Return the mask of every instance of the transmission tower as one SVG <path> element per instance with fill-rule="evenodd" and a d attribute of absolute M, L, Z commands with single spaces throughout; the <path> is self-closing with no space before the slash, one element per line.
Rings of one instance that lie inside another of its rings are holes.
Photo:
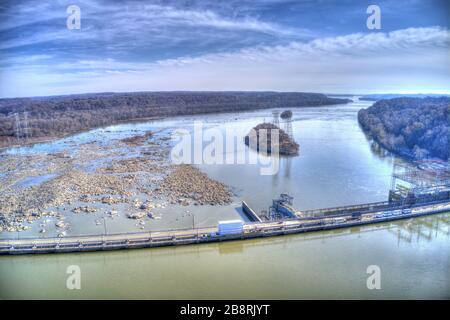
<path fill-rule="evenodd" d="M 391 189 L 389 193 L 389 197 L 390 201 L 408 201 L 408 199 L 413 197 L 417 198 L 419 197 L 424 198 L 428 193 L 430 199 L 438 200 L 437 197 L 441 197 L 442 193 L 450 190 L 450 172 L 447 163 L 439 161 L 420 161 L 410 164 L 396 159 L 393 164 L 393 169 L 391 181 Z"/>
<path fill-rule="evenodd" d="M 15 135 L 17 138 L 21 138 L 22 136 L 22 128 L 20 120 L 20 117 L 18 113 L 14 113 L 15 123 L 14 127 Z"/>
<path fill-rule="evenodd" d="M 284 130 L 288 135 L 292 140 L 293 138 L 293 134 L 292 123 L 292 119 L 290 118 L 286 119 L 285 118 L 284 125 Z"/>
<path fill-rule="evenodd" d="M 25 138 L 28 140 L 31 134 L 28 122 L 28 112 L 25 111 L 24 114 L 24 119 L 23 121 L 24 123 L 23 127 Z"/>
<path fill-rule="evenodd" d="M 274 125 L 276 125 L 278 128 L 280 124 L 279 123 L 279 119 L 280 111 L 276 110 L 274 110 L 273 112 L 272 110 L 273 119 L 272 121 Z"/>

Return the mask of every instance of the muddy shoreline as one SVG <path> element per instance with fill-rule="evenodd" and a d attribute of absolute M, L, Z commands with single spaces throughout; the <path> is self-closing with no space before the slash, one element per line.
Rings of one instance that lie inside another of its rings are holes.
<path fill-rule="evenodd" d="M 42 137 L 23 139 L 22 143 L 16 143 L 8 144 L 0 141 L 0 154 L 8 149 L 13 148 L 23 147 L 30 146 L 30 147 L 36 144 L 47 143 L 62 139 L 67 138 L 83 133 L 89 132 L 93 130 L 102 129 L 112 126 L 117 125 L 123 124 L 144 123 L 151 121 L 163 120 L 166 117 L 150 117 L 146 118 L 133 119 L 120 121 L 106 125 L 99 126 L 77 131 L 71 133 L 67 133 L 48 137 Z"/>
<path fill-rule="evenodd" d="M 162 210 L 171 205 L 183 206 L 226 205 L 232 201 L 232 194 L 228 187 L 221 183 L 213 180 L 196 168 L 189 165 L 175 165 L 170 163 L 169 154 L 171 149 L 170 136 L 153 131 L 116 140 L 104 145 L 99 141 L 88 142 L 75 147 L 69 145 L 67 151 L 31 154 L 3 154 L 0 158 L 0 180 L 2 187 L 0 191 L 0 232 L 19 232 L 31 229 L 39 223 L 38 232 L 43 235 L 51 228 L 56 228 L 58 237 L 64 237 L 73 227 L 66 219 L 69 215 L 86 216 L 96 216 L 95 225 L 101 225 L 104 218 L 114 219 L 120 216 L 135 221 L 135 227 L 142 230 L 149 221 L 163 219 L 162 214 L 157 210 Z"/>

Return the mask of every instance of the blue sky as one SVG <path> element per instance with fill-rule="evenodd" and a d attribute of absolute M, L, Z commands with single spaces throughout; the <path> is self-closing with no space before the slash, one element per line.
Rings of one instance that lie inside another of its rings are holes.
<path fill-rule="evenodd" d="M 360 1 L 304 0 L 257 0 L 197 1 L 193 0 L 161 1 L 112 1 L 98 0 L 42 1 L 1 1 L 0 8 L 0 97 L 32 96 L 112 91 L 195 90 L 265 90 L 337 93 L 450 93 L 450 69 L 449 0 Z M 376 3 L 381 9 L 381 30 L 370 30 L 366 28 L 367 6 Z M 67 7 L 73 3 L 81 8 L 81 30 L 66 29 Z"/>

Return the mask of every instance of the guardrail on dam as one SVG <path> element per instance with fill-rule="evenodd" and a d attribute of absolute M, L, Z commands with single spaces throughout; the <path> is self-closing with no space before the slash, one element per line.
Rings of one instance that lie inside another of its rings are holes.
<path fill-rule="evenodd" d="M 0 254 L 56 253 L 94 251 L 141 248 L 180 245 L 255 238 L 336 229 L 410 218 L 450 211 L 450 201 L 417 206 L 412 213 L 380 218 L 368 213 L 359 220 L 350 220 L 343 223 L 333 223 L 335 222 L 317 224 L 313 220 L 295 219 L 277 221 L 259 222 L 244 224 L 244 233 L 224 235 L 217 235 L 217 227 L 193 229 L 185 229 L 165 231 L 83 236 L 79 236 L 60 238 L 39 238 L 15 240 L 0 240 Z"/>

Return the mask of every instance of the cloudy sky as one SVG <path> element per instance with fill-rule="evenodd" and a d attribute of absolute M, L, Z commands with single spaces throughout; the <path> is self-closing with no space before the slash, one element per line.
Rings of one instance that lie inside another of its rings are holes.
<path fill-rule="evenodd" d="M 111 91 L 198 90 L 264 90 L 336 93 L 450 93 L 450 65 L 449 0 L 397 0 L 393 1 L 337 0 L 175 0 L 149 1 L 63 0 L 15 1 L 1 0 L 0 5 L 0 97 L 34 96 Z M 366 10 L 369 4 L 377 4 L 381 9 L 381 30 L 369 30 L 366 25 L 367 16 Z M 81 8 L 81 30 L 70 30 L 66 28 L 67 7 L 73 4 Z"/>

